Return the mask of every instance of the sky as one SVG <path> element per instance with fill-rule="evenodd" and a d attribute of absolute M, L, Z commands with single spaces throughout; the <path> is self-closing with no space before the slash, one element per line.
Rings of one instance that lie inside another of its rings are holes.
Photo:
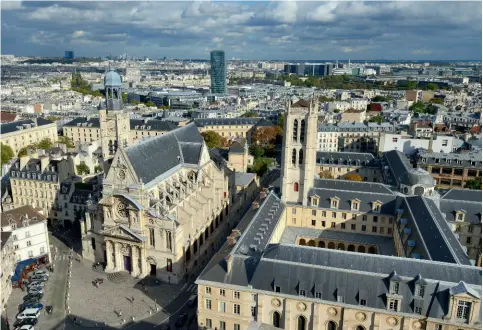
<path fill-rule="evenodd" d="M 263 60 L 348 60 L 482 60 L 482 1 L 446 1 L 434 2 L 405 1 L 351 2 L 347 1 L 321 2 L 264 1 L 252 2 L 219 1 L 183 2 L 179 1 L 129 2 L 88 1 L 76 2 L 26 2 L 1 0 L 1 53 L 22 56 L 41 56 L 62 57 L 65 50 L 73 50 L 76 56 L 102 56 L 126 54 L 130 56 L 157 58 L 208 59 L 210 49 L 224 49 L 227 58 Z"/>

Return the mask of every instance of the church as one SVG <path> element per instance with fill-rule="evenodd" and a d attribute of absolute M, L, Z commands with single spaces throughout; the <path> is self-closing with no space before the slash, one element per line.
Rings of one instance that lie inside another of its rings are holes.
<path fill-rule="evenodd" d="M 142 277 L 150 275 L 169 283 L 177 283 L 194 271 L 203 267 L 218 247 L 218 238 L 224 235 L 230 226 L 229 219 L 231 208 L 231 197 L 235 189 L 233 183 L 234 174 L 224 163 L 211 159 L 209 151 L 196 126 L 192 124 L 173 130 L 165 134 L 149 138 L 128 147 L 129 113 L 122 109 L 121 80 L 117 72 L 111 71 L 105 76 L 106 108 L 100 110 L 101 143 L 105 172 L 102 197 L 97 205 L 90 203 L 81 227 L 84 258 L 103 263 L 107 272 L 129 271 L 132 276 Z"/>

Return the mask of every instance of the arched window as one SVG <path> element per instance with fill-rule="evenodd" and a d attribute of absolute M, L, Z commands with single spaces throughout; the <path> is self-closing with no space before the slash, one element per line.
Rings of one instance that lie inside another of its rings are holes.
<path fill-rule="evenodd" d="M 357 250 L 357 252 L 364 253 L 365 253 L 365 247 L 363 246 L 359 246 Z"/>
<path fill-rule="evenodd" d="M 335 249 L 335 243 L 333 242 L 329 242 L 328 245 L 328 249 Z"/>
<path fill-rule="evenodd" d="M 417 186 L 414 190 L 415 195 L 421 196 L 424 195 L 424 188 L 420 186 Z"/>
<path fill-rule="evenodd" d="M 292 154 L 292 165 L 295 166 L 296 164 L 296 160 L 297 154 L 296 149 L 293 149 Z"/>
<path fill-rule="evenodd" d="M 314 240 L 310 240 L 308 243 L 308 246 L 315 247 L 315 241 Z"/>
<path fill-rule="evenodd" d="M 348 251 L 355 251 L 355 246 L 351 244 L 351 245 L 348 246 Z"/>
<path fill-rule="evenodd" d="M 280 324 L 281 316 L 279 312 L 275 311 L 272 314 L 272 325 L 277 328 L 280 328 Z"/>
<path fill-rule="evenodd" d="M 297 328 L 299 330 L 306 330 L 306 322 L 307 324 L 305 317 L 303 316 L 299 316 L 298 318 L 297 325 L 298 323 Z"/>
<path fill-rule="evenodd" d="M 302 143 L 304 143 L 305 139 L 305 120 L 302 120 L 301 123 L 300 141 Z"/>
<path fill-rule="evenodd" d="M 294 185 L 294 192 L 298 192 L 299 190 L 299 186 L 298 182 L 295 182 Z"/>
<path fill-rule="evenodd" d="M 325 248 L 325 242 L 323 241 L 319 241 L 318 243 L 318 247 L 321 248 Z"/>
<path fill-rule="evenodd" d="M 331 321 L 330 320 L 327 324 L 327 330 L 336 330 L 337 326 L 335 322 Z"/>
<path fill-rule="evenodd" d="M 300 239 L 299 241 L 299 245 L 305 246 L 306 244 L 306 243 L 305 239 Z"/>
<path fill-rule="evenodd" d="M 337 246 L 337 249 L 340 250 L 345 250 L 345 245 L 343 243 L 339 243 Z"/>
<path fill-rule="evenodd" d="M 361 325 L 357 326 L 355 330 L 364 330 L 366 329 L 362 326 Z"/>
<path fill-rule="evenodd" d="M 293 141 L 295 142 L 297 141 L 298 131 L 298 120 L 295 119 L 293 125 Z"/>
<path fill-rule="evenodd" d="M 371 247 L 373 246 L 369 247 L 368 252 L 370 254 L 376 254 L 376 250 L 375 247 Z"/>
<path fill-rule="evenodd" d="M 299 165 L 302 165 L 303 163 L 303 149 L 300 149 L 299 152 Z"/>

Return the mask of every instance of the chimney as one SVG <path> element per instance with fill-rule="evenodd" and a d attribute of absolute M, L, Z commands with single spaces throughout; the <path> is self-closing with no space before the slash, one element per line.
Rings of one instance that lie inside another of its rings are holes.
<path fill-rule="evenodd" d="M 226 258 L 225 256 L 226 265 L 226 269 L 227 273 L 230 273 L 231 271 L 233 259 L 233 257 L 229 254 Z"/>
<path fill-rule="evenodd" d="M 428 153 L 432 153 L 433 151 L 433 142 L 434 136 L 432 133 L 429 140 L 428 151 Z"/>
<path fill-rule="evenodd" d="M 30 156 L 29 155 L 25 155 L 25 156 L 20 157 L 20 170 L 24 169 L 24 168 L 30 159 Z"/>
<path fill-rule="evenodd" d="M 45 172 L 44 171 L 47 167 L 49 163 L 49 157 L 47 156 L 42 156 L 41 158 L 40 156 L 41 168 L 41 172 Z"/>
<path fill-rule="evenodd" d="M 240 230 L 236 229 L 233 229 L 231 234 L 227 238 L 228 245 L 231 246 L 235 245 L 238 239 L 241 235 L 241 234 Z"/>

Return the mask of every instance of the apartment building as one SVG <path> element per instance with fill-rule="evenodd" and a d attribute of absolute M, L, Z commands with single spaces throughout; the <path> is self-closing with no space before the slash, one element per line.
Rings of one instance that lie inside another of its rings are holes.
<path fill-rule="evenodd" d="M 413 90 L 409 91 L 406 91 L 405 98 L 407 101 L 411 101 L 415 102 L 419 101 L 424 102 L 429 102 L 430 99 L 434 98 L 435 92 L 433 91 Z"/>
<path fill-rule="evenodd" d="M 379 154 L 393 150 L 397 150 L 407 155 L 412 155 L 416 153 L 418 149 L 432 150 L 445 153 L 456 152 L 463 144 L 465 142 L 452 136 L 440 135 L 436 135 L 431 138 L 426 139 L 422 138 L 416 138 L 410 135 L 385 133 L 380 135 L 378 150 Z"/>
<path fill-rule="evenodd" d="M 317 162 L 316 173 L 330 173 L 332 178 L 337 179 L 344 179 L 347 175 L 352 174 L 360 175 L 363 181 L 368 182 L 382 182 L 382 178 L 379 161 L 370 153 L 344 152 L 322 152 L 318 151 L 316 156 L 317 158 Z"/>
<path fill-rule="evenodd" d="M 97 117 L 92 118 L 78 117 L 63 126 L 63 135 L 68 137 L 76 143 L 89 143 L 97 141 L 101 139 L 101 130 L 99 118 Z M 138 142 L 144 138 L 161 135 L 166 133 L 178 127 L 172 122 L 153 119 L 129 119 L 129 125 L 128 144 L 133 144 Z"/>
<path fill-rule="evenodd" d="M 345 111 L 340 114 L 340 123 L 363 123 L 366 119 L 366 111 L 365 109 L 361 110 L 355 109 L 350 109 Z"/>
<path fill-rule="evenodd" d="M 53 143 L 57 142 L 58 137 L 56 123 L 42 118 L 35 118 L 31 119 L 16 121 L 3 124 L 0 127 L 0 142 L 11 147 L 14 153 L 17 154 L 23 148 L 34 143 L 37 143 L 46 138 L 50 139 Z"/>
<path fill-rule="evenodd" d="M 372 153 L 376 154 L 378 150 L 380 137 L 383 133 L 387 132 L 391 133 L 395 131 L 394 126 L 388 123 L 384 123 L 380 125 L 376 123 L 362 124 L 364 123 L 340 123 L 336 125 L 318 124 L 317 141 L 317 151 L 342 152 L 353 152 Z"/>
<path fill-rule="evenodd" d="M 409 126 L 409 128 L 408 133 L 412 135 L 413 137 L 418 138 L 428 138 L 428 139 L 432 137 L 433 129 L 431 125 L 430 124 L 425 122 L 413 121 Z"/>
<path fill-rule="evenodd" d="M 263 118 L 251 117 L 253 118 L 229 118 L 207 119 L 195 119 L 194 122 L 200 132 L 213 131 L 217 133 L 222 137 L 229 139 L 234 139 L 245 138 L 250 145 L 252 137 L 256 129 L 260 127 L 269 127 L 275 125 Z"/>
<path fill-rule="evenodd" d="M 211 260 L 198 278 L 198 327 L 209 329 L 246 329 L 255 321 L 268 327 L 303 330 L 314 329 L 364 329 L 409 326 L 413 329 L 480 329 L 479 312 L 481 304 L 481 269 L 473 266 L 468 256 L 453 234 L 434 200 L 423 195 L 397 193 L 384 184 L 338 180 L 316 179 L 317 102 L 299 101 L 288 106 L 286 114 L 281 176 L 281 198 L 272 191 L 267 195 L 260 195 L 260 202 L 256 203 L 234 230 L 216 257 Z"/>
<path fill-rule="evenodd" d="M 430 173 L 436 182 L 437 186 L 441 188 L 464 188 L 467 180 L 472 179 L 474 180 L 482 177 L 482 155 L 481 151 L 475 152 L 447 153 L 421 151 L 414 155 L 415 162 L 419 168 L 423 169 Z"/>
<path fill-rule="evenodd" d="M 47 225 L 47 220 L 45 216 L 29 205 L 26 205 L 1 213 L 1 227 L 2 232 L 12 232 L 13 248 L 15 252 L 15 262 L 17 262 L 33 258 L 39 259 L 44 258 L 51 261 L 51 257 Z"/>
<path fill-rule="evenodd" d="M 10 295 L 12 290 L 12 284 L 11 280 L 13 273 L 14 275 L 16 261 L 14 248 L 13 241 L 13 237 L 12 232 L 6 231 L 1 231 L 1 273 L 0 278 L 1 284 L 0 288 L 2 293 L 1 297 L 2 299 L 0 309 L 2 313 Z"/>

